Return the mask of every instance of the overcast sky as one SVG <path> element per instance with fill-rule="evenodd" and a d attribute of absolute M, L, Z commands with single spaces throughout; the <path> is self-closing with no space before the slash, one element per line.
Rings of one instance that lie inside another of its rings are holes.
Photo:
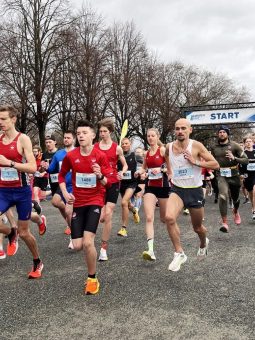
<path fill-rule="evenodd" d="M 245 85 L 251 94 L 251 101 L 255 101 L 255 0 L 129 0 L 91 0 L 89 5 L 104 17 L 106 23 L 133 21 L 136 27 L 143 35 L 147 43 L 148 48 L 156 53 L 159 59 L 165 62 L 180 61 L 187 65 L 192 64 L 213 72 L 222 73 L 234 80 L 237 86 Z M 70 0 L 78 8 L 82 5 L 83 0 Z"/>

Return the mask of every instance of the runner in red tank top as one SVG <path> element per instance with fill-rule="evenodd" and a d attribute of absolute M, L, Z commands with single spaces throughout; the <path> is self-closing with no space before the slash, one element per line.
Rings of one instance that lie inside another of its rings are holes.
<path fill-rule="evenodd" d="M 42 261 L 40 260 L 36 241 L 34 237 L 29 230 L 29 220 L 31 215 L 32 203 L 32 194 L 30 186 L 28 182 L 26 173 L 34 173 L 36 170 L 36 162 L 32 150 L 32 146 L 30 138 L 24 134 L 20 134 L 15 128 L 18 113 L 15 108 L 8 106 L 2 106 L 0 109 L 0 128 L 3 132 L 0 143 L 0 148 L 1 152 L 0 157 L 0 214 L 4 213 L 15 203 L 18 215 L 18 230 L 6 226 L 0 221 L 0 232 L 8 236 L 9 242 L 7 249 L 7 255 L 14 255 L 18 249 L 17 234 L 23 239 L 31 252 L 34 260 L 32 271 L 28 274 L 29 278 L 40 278 L 43 267 Z"/>
<path fill-rule="evenodd" d="M 154 225 L 153 225 L 155 209 L 157 201 L 159 201 L 160 213 L 161 222 L 165 223 L 166 205 L 170 190 L 168 179 L 165 166 L 165 148 L 159 140 L 159 133 L 157 129 L 152 128 L 147 131 L 147 139 L 150 147 L 146 154 L 142 168 L 136 172 L 136 176 L 140 175 L 142 179 L 146 177 L 146 181 L 144 197 L 144 207 L 146 222 L 145 229 L 148 245 L 148 250 L 144 251 L 142 255 L 143 259 L 153 261 L 157 260 L 154 253 Z"/>
<path fill-rule="evenodd" d="M 122 149 L 116 143 L 111 140 L 111 135 L 114 131 L 114 124 L 111 118 L 106 118 L 98 123 L 99 130 L 99 134 L 101 141 L 95 145 L 95 147 L 105 153 L 113 171 L 113 177 L 111 180 L 112 185 L 106 189 L 106 193 L 105 202 L 104 208 L 102 209 L 101 220 L 104 224 L 102 234 L 102 241 L 100 253 L 99 258 L 100 261 L 104 261 L 108 260 L 107 252 L 107 247 L 112 227 L 112 217 L 113 211 L 117 202 L 119 191 L 119 182 L 128 168 Z M 121 171 L 117 172 L 117 161 L 120 160 L 122 167 Z"/>

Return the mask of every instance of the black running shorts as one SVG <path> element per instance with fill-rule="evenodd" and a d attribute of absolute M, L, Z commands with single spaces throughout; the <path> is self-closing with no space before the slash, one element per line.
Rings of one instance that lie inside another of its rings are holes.
<path fill-rule="evenodd" d="M 99 222 L 101 211 L 101 207 L 97 205 L 88 205 L 90 206 L 77 207 L 73 208 L 73 211 L 71 223 L 71 235 L 72 239 L 82 238 L 84 234 L 85 230 L 93 233 L 96 234 L 97 229 Z"/>

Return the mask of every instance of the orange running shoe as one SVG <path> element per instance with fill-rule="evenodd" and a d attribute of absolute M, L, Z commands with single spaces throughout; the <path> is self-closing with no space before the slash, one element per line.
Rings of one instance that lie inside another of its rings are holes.
<path fill-rule="evenodd" d="M 17 228 L 12 228 L 12 233 L 11 237 L 9 234 L 8 237 L 9 241 L 7 247 L 7 254 L 8 256 L 12 256 L 15 255 L 18 249 L 18 233 Z"/>
<path fill-rule="evenodd" d="M 41 277 L 42 275 L 42 271 L 44 266 L 41 260 L 38 265 L 33 265 L 33 267 L 31 271 L 28 275 L 28 278 L 31 279 L 36 279 Z"/>
<path fill-rule="evenodd" d="M 39 235 L 43 236 L 42 235 L 46 232 L 47 227 L 46 222 L 47 222 L 46 217 L 45 215 L 41 215 L 42 223 L 38 226 L 39 230 Z"/>
<path fill-rule="evenodd" d="M 94 295 L 98 293 L 99 291 L 100 286 L 99 282 L 97 278 L 90 278 L 88 277 L 85 283 L 85 294 L 88 295 Z"/>
<path fill-rule="evenodd" d="M 0 259 L 5 259 L 6 258 L 6 254 L 4 250 L 0 250 Z"/>
<path fill-rule="evenodd" d="M 67 226 L 64 231 L 64 234 L 69 235 L 71 235 L 71 230 L 69 226 Z"/>

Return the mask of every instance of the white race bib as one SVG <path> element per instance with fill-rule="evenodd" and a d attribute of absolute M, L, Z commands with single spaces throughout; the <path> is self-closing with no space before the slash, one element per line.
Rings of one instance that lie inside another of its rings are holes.
<path fill-rule="evenodd" d="M 51 183 L 58 183 L 58 173 L 54 174 L 50 174 Z"/>
<path fill-rule="evenodd" d="M 189 179 L 194 178 L 194 171 L 193 167 L 181 167 L 177 169 L 174 169 L 173 174 L 173 179 Z"/>
<path fill-rule="evenodd" d="M 18 171 L 15 169 L 14 168 L 2 167 L 1 170 L 1 180 L 4 181 L 15 181 L 19 180 Z"/>
<path fill-rule="evenodd" d="M 132 179 L 132 175 L 130 170 L 125 173 L 123 173 L 123 180 L 131 180 Z"/>
<path fill-rule="evenodd" d="M 250 171 L 255 171 L 255 163 L 249 163 L 247 166 L 247 170 Z"/>
<path fill-rule="evenodd" d="M 231 175 L 231 169 L 229 168 L 220 168 L 220 175 L 223 177 L 231 177 L 232 173 Z"/>
<path fill-rule="evenodd" d="M 96 175 L 94 174 L 88 173 L 90 174 L 84 173 L 76 173 L 76 187 L 83 188 L 92 188 L 96 187 L 97 182 Z"/>
<path fill-rule="evenodd" d="M 157 168 L 149 168 L 148 171 L 148 179 L 151 180 L 161 179 L 162 178 L 162 174 L 161 172 L 154 174 L 151 172 L 155 169 L 159 169 Z"/>

